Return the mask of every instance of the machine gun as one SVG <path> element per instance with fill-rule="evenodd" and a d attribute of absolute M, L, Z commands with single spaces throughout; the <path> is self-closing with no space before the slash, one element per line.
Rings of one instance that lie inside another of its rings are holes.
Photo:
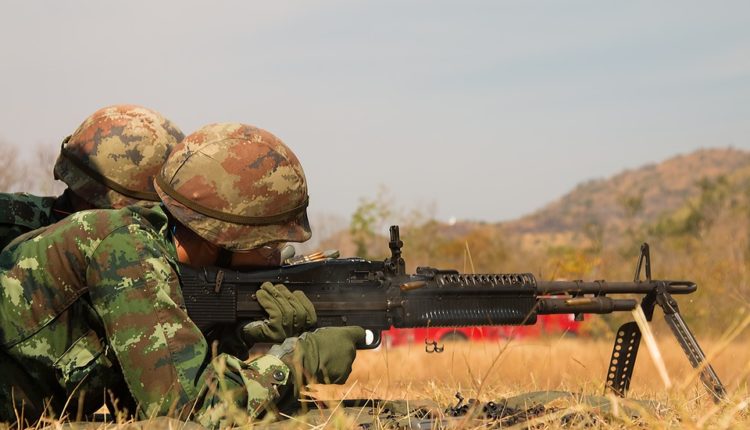
<path fill-rule="evenodd" d="M 691 294 L 698 288 L 692 281 L 652 280 L 649 247 L 643 243 L 633 282 L 581 281 L 539 281 L 531 273 L 495 274 L 461 274 L 457 271 L 421 267 L 413 274 L 406 274 L 398 226 L 391 226 L 389 246 L 392 255 L 383 261 L 371 261 L 359 258 L 329 259 L 262 270 L 242 271 L 211 267 L 180 266 L 180 280 L 189 316 L 204 333 L 216 327 L 246 320 L 259 320 L 267 316 L 254 296 L 263 282 L 281 283 L 291 290 L 302 290 L 315 306 L 319 327 L 357 325 L 373 332 L 373 341 L 357 347 L 367 349 L 378 347 L 381 341 L 381 331 L 397 328 L 498 325 L 534 325 L 539 314 L 574 314 L 579 321 L 586 314 L 603 314 L 633 310 L 640 304 L 649 322 L 657 305 L 662 308 L 667 322 L 693 367 L 699 370 L 702 381 L 716 402 L 726 397 L 725 389 L 682 317 L 672 294 Z M 628 322 L 618 328 L 605 386 L 623 397 L 629 388 L 641 337 L 640 327 L 634 322 Z M 622 294 L 643 296 L 641 300 L 609 297 Z M 640 279 L 645 265 L 645 280 Z"/>

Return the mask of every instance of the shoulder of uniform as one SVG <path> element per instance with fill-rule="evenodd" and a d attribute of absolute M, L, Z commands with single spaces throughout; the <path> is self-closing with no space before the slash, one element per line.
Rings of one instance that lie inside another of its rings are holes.
<path fill-rule="evenodd" d="M 112 210 L 89 210 L 78 212 L 69 216 L 70 222 L 79 223 L 85 225 L 85 229 L 90 231 L 96 230 L 101 237 L 121 228 L 126 228 L 130 230 L 141 228 L 160 233 L 166 231 L 168 222 L 168 218 L 162 209 L 158 206 L 151 207 L 135 206 L 129 206 L 124 208 Z"/>
<path fill-rule="evenodd" d="M 140 223 L 150 226 L 154 230 L 160 231 L 167 228 L 169 220 L 163 207 L 158 204 L 145 204 L 141 205 L 134 205 L 122 209 L 130 212 L 132 217 L 138 219 Z"/>
<path fill-rule="evenodd" d="M 38 196 L 26 193 L 0 193 L 0 223 L 18 225 L 31 229 L 35 229 L 41 226 L 48 225 L 51 221 L 51 212 L 57 197 L 48 197 Z"/>

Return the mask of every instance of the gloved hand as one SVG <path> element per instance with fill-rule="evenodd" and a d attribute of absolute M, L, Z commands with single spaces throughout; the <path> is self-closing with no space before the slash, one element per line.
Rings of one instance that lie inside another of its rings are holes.
<path fill-rule="evenodd" d="M 353 362 L 356 355 L 356 343 L 365 341 L 365 329 L 355 326 L 347 327 L 330 327 L 318 329 L 312 332 L 307 332 L 296 338 L 289 338 L 279 345 L 275 345 L 269 350 L 269 354 L 278 357 L 289 366 L 295 379 L 295 388 L 299 391 L 299 384 L 307 384 L 317 382 L 323 383 L 344 384 L 351 372 Z"/>
<path fill-rule="evenodd" d="M 297 336 L 316 324 L 317 318 L 313 303 L 300 291 L 290 292 L 283 284 L 274 285 L 269 282 L 262 284 L 256 295 L 258 302 L 268 314 L 268 318 L 261 321 L 254 321 L 240 327 L 240 336 L 249 347 L 258 342 L 279 343 L 290 337 Z"/>

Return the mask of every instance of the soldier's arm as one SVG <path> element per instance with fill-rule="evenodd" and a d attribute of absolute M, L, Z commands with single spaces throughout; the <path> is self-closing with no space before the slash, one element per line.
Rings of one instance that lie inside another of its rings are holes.
<path fill-rule="evenodd" d="M 12 240 L 28 231 L 28 230 L 16 225 L 0 224 L 0 250 L 4 249 Z"/>
<path fill-rule="evenodd" d="M 55 222 L 51 217 L 52 206 L 55 201 L 54 197 L 41 197 L 32 195 L 25 193 L 0 193 L 0 250 L 6 247 L 17 237 L 32 230 L 48 225 Z"/>
<path fill-rule="evenodd" d="M 87 272 L 87 280 L 93 305 L 104 324 L 109 345 L 115 352 L 131 394 L 140 406 L 139 415 L 143 418 L 159 415 L 187 416 L 193 414 L 204 424 L 215 425 L 227 414 L 240 411 L 251 417 L 258 416 L 288 391 L 289 369 L 277 357 L 265 356 L 247 364 L 224 353 L 212 359 L 211 352 L 203 335 L 187 316 L 176 273 L 165 256 L 173 252 L 158 234 L 136 224 L 116 230 L 96 245 Z"/>

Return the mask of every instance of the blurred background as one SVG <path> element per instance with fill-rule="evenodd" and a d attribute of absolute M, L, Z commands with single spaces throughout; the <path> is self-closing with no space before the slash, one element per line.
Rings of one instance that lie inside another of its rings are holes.
<path fill-rule="evenodd" d="M 389 224 L 401 224 L 408 267 L 431 265 L 468 271 L 529 271 L 544 279 L 631 279 L 641 241 L 651 242 L 655 277 L 688 279 L 698 282 L 700 291 L 680 304 L 696 331 L 720 337 L 742 322 L 747 312 L 750 251 L 750 102 L 750 2 L 729 1 L 718 4 L 702 2 L 496 1 L 265 2 L 137 1 L 114 4 L 79 1 L 0 2 L 0 142 L 3 161 L 0 190 L 52 194 L 59 191 L 50 171 L 62 140 L 96 109 L 112 104 L 133 102 L 159 111 L 188 133 L 210 122 L 237 121 L 260 126 L 280 136 L 300 157 L 309 181 L 314 239 L 299 249 L 336 248 L 345 256 L 385 257 L 387 249 L 385 235 Z M 606 316 L 582 325 L 580 335 L 609 336 L 620 321 Z"/>

